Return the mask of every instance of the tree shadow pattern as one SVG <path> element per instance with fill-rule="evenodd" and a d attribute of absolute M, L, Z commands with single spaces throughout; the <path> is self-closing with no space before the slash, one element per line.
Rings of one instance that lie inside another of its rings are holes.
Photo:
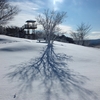
<path fill-rule="evenodd" d="M 25 91 L 30 89 L 30 90 L 32 89 L 32 85 L 35 80 L 41 80 L 41 86 L 45 87 L 45 99 L 47 100 L 51 100 L 53 95 L 58 100 L 65 100 L 61 98 L 60 97 L 61 94 L 57 93 L 57 87 L 56 89 L 57 85 L 59 89 L 71 100 L 98 100 L 97 96 L 94 92 L 83 87 L 83 85 L 88 79 L 87 77 L 80 75 L 80 74 L 73 71 L 68 68 L 68 66 L 67 61 L 71 60 L 71 57 L 66 55 L 67 54 L 59 54 L 61 53 L 56 54 L 54 50 L 54 46 L 53 45 L 49 45 L 45 47 L 41 53 L 41 57 L 35 58 L 36 59 L 31 59 L 29 62 L 13 66 L 10 68 L 14 68 L 14 71 L 11 72 L 7 74 L 7 78 L 8 76 L 10 80 L 16 79 L 20 80 L 20 82 L 19 86 L 21 87 L 21 91 Z M 75 98 L 74 99 L 70 98 L 70 94 L 73 93 L 77 94 L 77 95 L 79 99 Z"/>

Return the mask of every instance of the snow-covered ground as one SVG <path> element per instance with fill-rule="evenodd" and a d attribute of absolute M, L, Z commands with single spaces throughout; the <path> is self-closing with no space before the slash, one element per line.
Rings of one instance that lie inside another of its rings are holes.
<path fill-rule="evenodd" d="M 48 95 L 52 96 L 49 98 L 48 99 L 55 100 L 97 100 L 95 99 L 100 100 L 100 49 L 95 48 L 91 48 L 82 46 L 80 46 L 73 44 L 58 42 L 54 42 L 54 49 L 56 53 L 62 53 L 72 57 L 70 61 L 66 62 L 68 64 L 68 68 L 72 70 L 76 73 L 76 78 L 78 74 L 84 76 L 82 80 L 84 80 L 84 77 L 87 79 L 83 82 L 86 84 L 81 84 L 81 86 L 77 87 L 73 83 L 73 87 L 70 86 L 69 84 L 69 88 L 74 88 L 73 89 L 74 91 L 68 90 L 70 91 L 64 92 L 66 93 L 60 91 L 60 87 L 53 87 L 55 88 L 53 92 L 55 94 L 49 93 L 47 94 L 45 90 L 45 86 L 44 88 L 43 85 L 39 84 L 39 80 L 34 81 L 32 87 L 28 86 L 19 80 L 15 78 L 14 80 L 8 77 L 10 76 L 7 74 L 15 70 L 10 66 L 17 67 L 17 65 L 24 63 L 26 64 L 32 59 L 34 59 L 40 56 L 41 56 L 41 52 L 46 45 L 46 43 L 40 43 L 36 40 L 21 39 L 19 38 L 10 37 L 2 35 L 0 35 L 0 100 L 47 100 L 47 96 Z M 20 86 L 20 82 L 24 84 L 23 86 Z M 23 90 L 20 90 L 24 87 L 28 87 Z M 27 85 L 30 85 L 29 81 L 26 82 L 28 83 Z"/>

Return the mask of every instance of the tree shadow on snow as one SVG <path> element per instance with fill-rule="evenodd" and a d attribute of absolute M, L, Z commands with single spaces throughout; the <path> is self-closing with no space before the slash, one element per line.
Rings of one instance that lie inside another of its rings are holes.
<path fill-rule="evenodd" d="M 41 51 L 41 56 L 35 59 L 32 59 L 28 62 L 10 67 L 15 69 L 11 72 L 7 74 L 7 77 L 12 80 L 14 79 L 18 79 L 19 83 L 20 82 L 19 86 L 21 87 L 21 92 L 23 91 L 27 91 L 28 89 L 32 89 L 33 86 L 31 85 L 37 80 L 41 80 L 41 82 L 40 86 L 43 87 L 44 87 L 44 95 L 46 100 L 52 100 L 52 96 L 53 97 L 58 100 L 67 100 L 61 98 L 61 93 L 65 94 L 71 100 L 96 100 L 97 98 L 95 93 L 83 87 L 83 85 L 88 79 L 84 76 L 83 76 L 78 73 L 76 73 L 68 68 L 68 66 L 67 62 L 72 59 L 71 58 L 71 57 L 64 54 L 57 54 L 55 53 L 53 45 L 50 45 L 43 49 L 42 53 Z M 72 98 L 71 94 L 75 94 L 78 96 L 74 98 L 74 97 Z"/>

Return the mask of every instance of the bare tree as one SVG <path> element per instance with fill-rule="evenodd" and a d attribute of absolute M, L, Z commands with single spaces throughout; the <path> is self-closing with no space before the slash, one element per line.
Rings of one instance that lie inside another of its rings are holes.
<path fill-rule="evenodd" d="M 71 35 L 77 45 L 78 44 L 80 43 L 80 36 L 78 32 L 72 31 L 71 30 Z"/>
<path fill-rule="evenodd" d="M 76 32 L 71 32 L 71 37 L 72 35 L 73 39 L 77 41 L 77 44 L 81 44 L 84 45 L 84 41 L 86 38 L 88 34 L 91 29 L 91 25 L 85 24 L 86 23 L 81 23 L 78 27 Z"/>
<path fill-rule="evenodd" d="M 6 24 L 6 23 L 10 20 L 20 11 L 17 6 L 13 6 L 6 0 L 0 0 L 0 25 Z"/>
<path fill-rule="evenodd" d="M 59 32 L 60 30 L 58 26 L 58 25 L 62 23 L 66 16 L 66 12 L 59 12 L 47 10 L 44 10 L 43 14 L 38 16 L 37 19 L 36 17 L 38 24 L 39 22 L 40 26 L 41 24 L 44 30 L 45 35 L 46 33 L 46 39 L 48 43 L 49 44 L 53 44 L 53 42 L 55 38 L 55 33 Z"/>

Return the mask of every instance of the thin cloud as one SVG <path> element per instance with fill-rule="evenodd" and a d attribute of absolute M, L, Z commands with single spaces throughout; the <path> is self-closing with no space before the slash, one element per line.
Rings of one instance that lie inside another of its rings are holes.
<path fill-rule="evenodd" d="M 24 1 L 26 2 L 10 2 L 11 4 L 15 6 L 16 4 L 22 11 L 29 12 L 33 9 L 36 10 L 40 9 L 40 6 L 29 1 Z"/>
<path fill-rule="evenodd" d="M 63 25 L 60 24 L 59 27 L 61 29 L 61 33 L 65 33 L 70 34 L 71 30 L 72 32 L 72 27 L 71 26 Z M 38 25 L 37 28 L 39 30 L 43 30 L 43 27 L 40 25 Z"/>
<path fill-rule="evenodd" d="M 76 6 L 82 5 L 83 3 L 83 1 L 81 0 L 72 0 L 72 3 Z"/>
<path fill-rule="evenodd" d="M 58 10 L 59 8 L 59 2 L 60 4 L 64 2 L 64 0 L 53 0 L 53 2 L 54 10 Z"/>
<path fill-rule="evenodd" d="M 100 31 L 94 31 L 91 33 L 95 35 L 96 34 L 100 34 Z"/>
<path fill-rule="evenodd" d="M 53 0 L 53 2 L 54 6 L 57 2 L 61 3 L 65 0 Z"/>
<path fill-rule="evenodd" d="M 60 29 L 61 27 L 62 32 L 65 32 L 70 33 L 71 30 L 72 32 L 72 27 L 71 26 L 63 25 L 59 25 Z"/>
<path fill-rule="evenodd" d="M 22 27 L 25 23 L 26 21 L 31 19 L 34 20 L 35 20 L 36 16 L 29 14 L 22 13 L 14 17 L 14 19 L 10 21 L 7 25 L 8 27 L 8 25 L 11 26 L 9 25 L 14 26 Z"/>
<path fill-rule="evenodd" d="M 23 1 L 25 2 L 17 0 L 16 2 L 14 1 L 10 2 L 12 5 L 17 6 L 18 6 L 21 11 L 20 11 L 18 15 L 15 16 L 13 20 L 9 21 L 9 23 L 7 25 L 19 26 L 20 27 L 24 25 L 26 20 L 31 19 L 35 20 L 35 19 L 39 12 L 38 10 L 41 9 L 41 5 L 40 7 L 37 3 L 34 3 L 30 1 Z M 39 0 L 38 3 L 40 4 Z"/>
<path fill-rule="evenodd" d="M 91 32 L 88 36 L 89 39 L 100 39 L 100 31 L 95 31 Z"/>

